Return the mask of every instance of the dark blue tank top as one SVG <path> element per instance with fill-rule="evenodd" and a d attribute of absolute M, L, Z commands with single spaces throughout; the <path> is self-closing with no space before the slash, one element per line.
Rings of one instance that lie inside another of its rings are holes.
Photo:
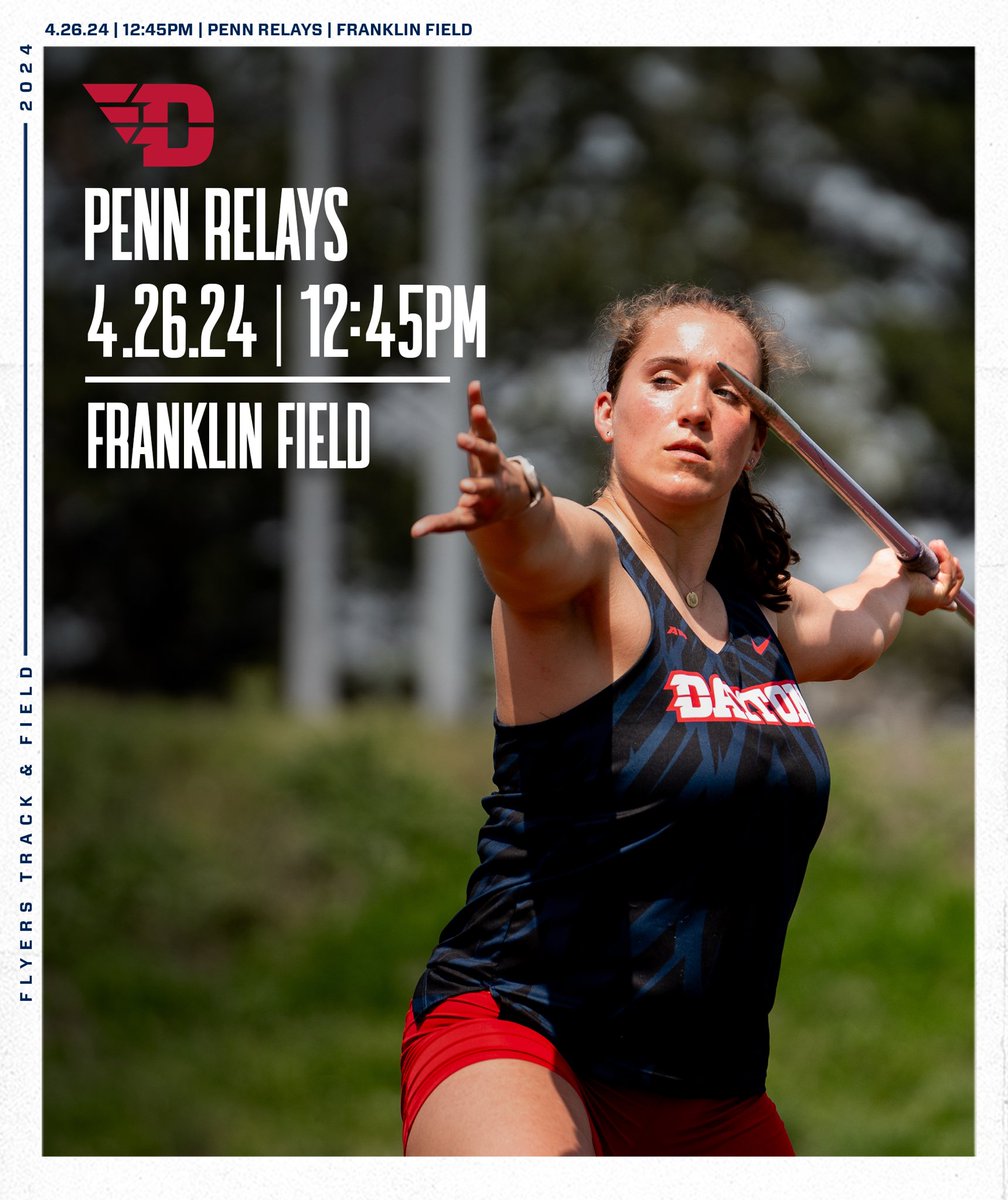
<path fill-rule="evenodd" d="M 537 1028 L 550 1038 L 576 1071 L 610 1082 L 685 1096 L 747 1096 L 764 1090 L 769 1046 L 768 1015 L 774 999 L 785 935 L 811 851 L 824 822 L 830 778 L 824 750 L 781 646 L 757 604 L 718 585 L 728 613 L 729 639 L 718 653 L 699 641 L 624 537 L 613 528 L 621 561 L 649 604 L 651 639 L 638 661 L 612 685 L 558 716 L 530 724 L 496 725 L 494 793 L 482 801 L 488 816 L 478 840 L 479 864 L 469 882 L 466 905 L 444 930 L 413 996 L 416 1022 L 447 997 L 489 988 L 506 1018 Z"/>

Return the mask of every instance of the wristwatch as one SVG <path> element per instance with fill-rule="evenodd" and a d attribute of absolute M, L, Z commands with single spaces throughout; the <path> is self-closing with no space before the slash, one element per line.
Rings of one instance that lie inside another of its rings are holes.
<path fill-rule="evenodd" d="M 529 508 L 535 507 L 543 498 L 544 490 L 533 465 L 528 459 L 521 455 L 514 455 L 509 457 L 509 461 L 515 462 L 520 467 L 528 487 L 531 498 Z"/>

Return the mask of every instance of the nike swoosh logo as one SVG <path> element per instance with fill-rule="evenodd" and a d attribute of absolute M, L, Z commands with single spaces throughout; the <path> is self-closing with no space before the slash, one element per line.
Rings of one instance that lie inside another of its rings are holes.
<path fill-rule="evenodd" d="M 755 639 L 751 639 L 752 644 L 754 649 L 758 654 L 762 655 L 769 645 L 770 641 L 769 637 L 765 637 L 761 642 L 757 643 Z"/>

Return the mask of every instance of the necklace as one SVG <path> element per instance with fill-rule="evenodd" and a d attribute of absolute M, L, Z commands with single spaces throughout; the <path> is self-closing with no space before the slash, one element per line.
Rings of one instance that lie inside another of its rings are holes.
<path fill-rule="evenodd" d="M 706 581 L 706 577 L 691 589 L 683 584 L 681 579 L 668 560 L 646 535 L 643 530 L 637 528 L 646 543 L 658 557 L 674 579 L 688 607 L 692 610 L 698 607 L 704 592 Z"/>
<path fill-rule="evenodd" d="M 699 598 L 695 590 L 691 590 L 685 593 L 685 599 L 687 604 L 691 609 L 695 609 L 699 603 Z"/>
<path fill-rule="evenodd" d="M 652 548 L 674 578 L 687 605 L 691 610 L 698 608 L 706 583 L 706 576 L 696 587 L 687 589 L 674 569 L 665 557 L 653 544 L 649 542 Z M 699 587 L 699 595 L 697 590 Z"/>
<path fill-rule="evenodd" d="M 660 552 L 637 522 L 630 519 L 630 524 L 634 527 L 643 540 L 661 561 L 674 580 L 688 607 L 693 610 L 699 606 L 705 590 L 706 576 L 695 586 L 689 589 L 685 586 L 667 558 Z M 622 512 L 618 505 L 614 505 L 618 511 Z"/>

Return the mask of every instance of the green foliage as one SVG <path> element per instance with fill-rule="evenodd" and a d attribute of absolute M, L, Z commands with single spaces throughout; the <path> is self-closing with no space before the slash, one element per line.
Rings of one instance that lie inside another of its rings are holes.
<path fill-rule="evenodd" d="M 487 730 L 430 727 L 404 710 L 363 708 L 318 725 L 302 725 L 262 709 L 114 700 L 82 692 L 50 694 L 46 706 L 46 786 L 44 1151 L 56 1155 L 398 1155 L 398 1046 L 407 1000 L 437 933 L 462 901 L 481 814 L 476 798 L 489 789 Z M 826 734 L 836 774 L 832 810 L 793 925 L 776 1013 L 770 1086 L 802 1154 L 969 1154 L 972 1149 L 972 999 L 970 737 L 954 732 L 919 734 L 902 753 L 890 736 Z"/>
<path fill-rule="evenodd" d="M 973 1084 L 973 914 L 971 880 L 972 824 L 972 745 L 957 733 L 887 737 L 881 732 L 827 738 L 835 781 L 829 822 L 813 858 L 789 936 L 773 1027 L 774 1046 L 769 1083 L 801 1153 L 813 1155 L 972 1154 Z"/>
<path fill-rule="evenodd" d="M 973 513 L 974 409 L 965 371 L 973 368 L 972 324 L 961 319 L 945 321 L 938 330 L 893 320 L 878 323 L 876 334 L 889 394 L 903 402 L 912 402 L 931 424 L 937 438 L 931 461 L 920 461 L 912 475 L 913 485 L 908 491 L 908 502 L 926 511 L 935 494 L 941 495 L 945 515 L 950 519 L 969 522 Z M 920 370 L 926 362 L 928 371 Z"/>
<path fill-rule="evenodd" d="M 60 1154 L 362 1154 L 395 1152 L 398 1126 L 397 1047 L 408 997 L 437 932 L 461 897 L 475 845 L 470 805 L 461 803 L 460 783 L 477 786 L 462 767 L 444 787 L 413 766 L 418 744 L 450 765 L 458 756 L 453 742 L 417 723 L 378 713 L 322 729 L 306 729 L 275 717 L 155 703 L 126 704 L 90 697 L 52 698 L 47 705 L 46 1066 L 46 1152 Z M 485 738 L 469 737 L 486 763 Z"/>

